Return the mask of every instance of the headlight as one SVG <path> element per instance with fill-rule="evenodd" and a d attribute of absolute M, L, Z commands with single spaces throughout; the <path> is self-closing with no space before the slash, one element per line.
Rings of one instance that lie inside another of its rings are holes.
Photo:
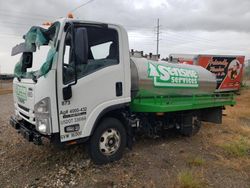
<path fill-rule="evenodd" d="M 51 128 L 51 116 L 50 111 L 51 113 L 50 106 L 50 100 L 48 97 L 43 99 L 36 104 L 34 108 L 36 121 L 36 127 L 37 131 L 42 132 L 40 133 L 45 134 L 47 135 L 51 133 L 50 126 Z"/>
<path fill-rule="evenodd" d="M 43 122 L 39 121 L 38 124 L 38 131 L 45 133 L 46 133 L 47 129 L 46 123 L 45 125 Z"/>
<path fill-rule="evenodd" d="M 37 125 L 36 127 L 37 131 L 38 131 L 44 134 L 50 134 L 50 125 L 51 125 L 50 121 L 50 117 L 38 116 L 36 116 L 36 125 Z"/>
<path fill-rule="evenodd" d="M 35 105 L 35 113 L 49 113 L 50 111 L 50 102 L 49 98 L 46 98 L 42 100 Z"/>

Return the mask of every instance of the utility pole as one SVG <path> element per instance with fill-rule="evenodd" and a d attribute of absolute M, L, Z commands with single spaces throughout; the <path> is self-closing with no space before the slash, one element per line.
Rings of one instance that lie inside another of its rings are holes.
<path fill-rule="evenodd" d="M 159 17 L 157 20 L 157 34 L 156 32 L 157 36 L 157 42 L 156 55 L 160 54 L 159 53 L 159 32 L 160 34 L 159 29 L 160 28 L 159 21 Z"/>
<path fill-rule="evenodd" d="M 3 86 L 2 79 L 1 70 L 2 72 L 1 68 L 1 64 L 0 66 L 0 90 Z"/>

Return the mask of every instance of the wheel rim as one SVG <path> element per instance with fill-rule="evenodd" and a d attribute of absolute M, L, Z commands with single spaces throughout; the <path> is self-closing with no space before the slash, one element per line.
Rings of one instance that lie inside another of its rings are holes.
<path fill-rule="evenodd" d="M 99 143 L 99 148 L 101 153 L 108 156 L 112 155 L 117 151 L 120 146 L 121 138 L 120 133 L 116 130 L 112 128 L 111 128 L 103 132 L 103 133 L 100 138 Z"/>

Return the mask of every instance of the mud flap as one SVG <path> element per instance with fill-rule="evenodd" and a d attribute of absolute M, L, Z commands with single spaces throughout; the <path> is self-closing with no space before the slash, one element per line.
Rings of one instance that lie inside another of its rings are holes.
<path fill-rule="evenodd" d="M 198 114 L 194 112 L 189 112 L 191 113 L 186 113 L 182 119 L 182 123 L 181 127 L 180 132 L 182 135 L 187 136 L 189 137 L 194 135 L 198 133 L 201 127 L 201 122 L 199 118 L 199 115 Z"/>
<path fill-rule="evenodd" d="M 209 108 L 201 110 L 200 116 L 200 120 L 202 121 L 214 123 L 219 124 L 223 123 L 222 122 L 222 107 L 217 107 L 215 108 Z"/>

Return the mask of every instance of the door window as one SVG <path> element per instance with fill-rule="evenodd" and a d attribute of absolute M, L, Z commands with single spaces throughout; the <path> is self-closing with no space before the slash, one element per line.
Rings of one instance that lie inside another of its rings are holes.
<path fill-rule="evenodd" d="M 93 58 L 97 60 L 98 59 L 105 59 L 107 56 L 108 58 L 110 46 L 113 43 L 111 42 L 107 42 L 105 43 L 99 44 L 91 47 L 91 52 L 93 56 Z"/>
<path fill-rule="evenodd" d="M 109 66 L 119 64 L 119 51 L 118 38 L 118 34 L 116 30 L 105 27 L 83 26 L 87 29 L 88 39 L 88 44 L 89 48 L 88 51 L 88 60 L 87 64 L 75 64 L 72 60 L 72 56 L 73 52 L 71 50 L 71 37 L 70 30 L 66 35 L 64 51 L 64 58 L 63 79 L 64 85 L 74 81 L 74 77 L 75 73 L 74 70 L 74 66 L 76 66 L 76 70 L 77 78 L 79 79 L 87 75 Z"/>

